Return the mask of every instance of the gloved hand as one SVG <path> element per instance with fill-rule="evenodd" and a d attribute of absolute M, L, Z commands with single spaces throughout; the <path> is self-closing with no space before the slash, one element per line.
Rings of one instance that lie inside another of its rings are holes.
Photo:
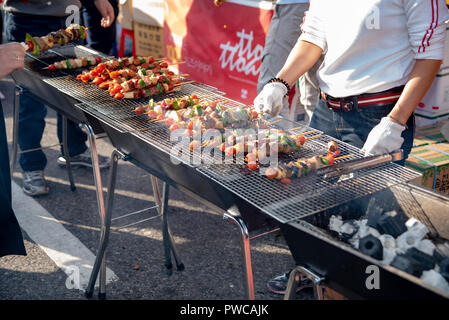
<path fill-rule="evenodd" d="M 392 152 L 400 148 L 405 139 L 400 136 L 406 127 L 394 122 L 387 117 L 383 117 L 378 125 L 373 128 L 369 134 L 367 139 L 362 149 L 366 156 L 371 155 L 378 155 Z"/>
<path fill-rule="evenodd" d="M 254 101 L 254 105 L 255 109 L 258 113 L 265 113 L 270 115 L 273 117 L 279 114 L 284 104 L 284 100 L 288 99 L 285 96 L 287 92 L 287 89 L 285 85 L 279 82 L 272 82 L 265 85 L 263 89 L 259 94 Z"/>

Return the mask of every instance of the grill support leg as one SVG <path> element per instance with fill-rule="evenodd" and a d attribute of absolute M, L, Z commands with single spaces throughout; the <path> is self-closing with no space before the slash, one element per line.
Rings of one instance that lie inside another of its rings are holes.
<path fill-rule="evenodd" d="M 294 299 L 298 285 L 299 285 L 301 275 L 305 276 L 312 281 L 313 288 L 314 292 L 314 296 L 316 300 L 324 300 L 323 294 L 323 290 L 322 283 L 324 280 L 324 278 L 319 276 L 313 272 L 306 268 L 302 266 L 298 266 L 292 270 L 290 274 L 285 295 L 284 296 L 284 300 L 290 300 Z"/>
<path fill-rule="evenodd" d="M 62 125 L 63 145 L 63 149 L 64 157 L 66 161 L 66 167 L 68 174 L 70 184 L 70 188 L 72 192 L 76 190 L 76 187 L 74 181 L 69 152 L 67 138 L 67 121 L 68 121 L 66 116 L 62 115 Z"/>
<path fill-rule="evenodd" d="M 165 266 L 166 266 L 168 275 L 172 275 L 172 266 L 171 255 L 172 253 L 176 264 L 177 270 L 182 271 L 186 268 L 185 267 L 181 260 L 172 235 L 169 227 L 167 211 L 169 195 L 169 184 L 163 181 L 163 186 L 162 197 L 160 192 L 157 178 L 151 174 L 151 180 L 155 201 L 158 207 L 158 211 L 161 217 L 163 224 L 163 241 L 165 256 Z"/>
<path fill-rule="evenodd" d="M 11 176 L 12 176 L 14 171 L 17 160 L 18 150 L 18 122 L 19 118 L 20 98 L 20 94 L 22 93 L 22 89 L 21 88 L 16 86 L 15 93 L 13 108 L 13 131 L 12 152 L 10 162 L 10 166 Z"/>
<path fill-rule="evenodd" d="M 94 132 L 90 125 L 83 123 L 79 125 L 85 128 L 88 134 L 92 161 L 94 180 L 95 184 L 98 208 L 101 224 L 101 236 L 99 248 L 86 292 L 86 297 L 91 298 L 98 272 L 101 266 L 100 275 L 100 286 L 99 297 L 105 299 L 106 267 L 106 257 L 105 253 L 106 247 L 108 241 L 111 217 L 113 195 L 115 186 L 115 182 L 116 168 L 119 156 L 114 151 L 111 157 L 112 161 L 112 167 L 110 171 L 109 187 L 108 192 L 108 213 L 105 210 L 101 174 L 99 165 Z"/>
<path fill-rule="evenodd" d="M 224 213 L 224 220 L 228 220 L 238 226 L 241 234 L 241 245 L 243 260 L 243 268 L 245 284 L 245 288 L 246 298 L 250 300 L 255 300 L 255 296 L 253 275 L 251 259 L 250 246 L 250 241 L 249 232 L 245 222 L 242 218 L 231 213 Z"/>

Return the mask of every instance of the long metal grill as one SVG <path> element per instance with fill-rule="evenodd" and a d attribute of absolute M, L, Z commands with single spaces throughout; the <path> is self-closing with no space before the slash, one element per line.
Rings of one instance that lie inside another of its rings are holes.
<path fill-rule="evenodd" d="M 259 170 L 254 172 L 247 170 L 242 162 L 233 164 L 211 164 L 212 157 L 193 151 L 189 161 L 178 159 L 190 165 L 197 163 L 196 168 L 201 173 L 253 205 L 270 216 L 283 223 L 294 221 L 349 201 L 354 200 L 403 182 L 411 180 L 419 176 L 416 172 L 392 163 L 362 170 L 350 176 L 326 180 L 313 174 L 300 179 L 294 179 L 287 187 L 278 181 L 270 180 L 260 174 Z M 136 100 L 116 100 L 95 85 L 78 82 L 73 77 L 81 71 L 63 71 L 51 72 L 42 70 L 43 67 L 63 57 L 78 57 L 96 54 L 78 46 L 59 48 L 57 53 L 49 52 L 39 59 L 28 59 L 27 68 L 38 74 L 46 82 L 52 86 L 82 102 L 77 107 L 107 123 L 121 132 L 128 132 L 169 154 L 178 142 L 170 140 L 170 133 L 163 123 L 149 122 L 145 115 L 136 115 L 131 111 L 136 107 L 148 103 L 149 98 Z M 290 156 L 281 156 L 278 162 L 287 162 L 294 159 L 327 153 L 327 143 L 334 139 L 324 134 L 317 138 L 308 140 L 301 150 Z M 179 87 L 178 91 L 169 94 L 170 98 L 194 94 L 211 101 L 224 99 L 223 95 L 214 88 L 197 83 L 191 83 Z M 273 127 L 289 130 L 289 133 L 305 133 L 306 138 L 315 136 L 321 132 L 305 126 L 297 127 L 298 124 L 284 120 L 276 123 Z M 363 154 L 356 148 L 348 144 L 338 141 L 341 151 L 341 156 L 353 154 L 352 159 L 363 158 Z M 225 104 L 236 106 L 242 105 L 235 101 L 227 100 Z M 155 101 L 163 100 L 166 96 L 155 96 Z"/>

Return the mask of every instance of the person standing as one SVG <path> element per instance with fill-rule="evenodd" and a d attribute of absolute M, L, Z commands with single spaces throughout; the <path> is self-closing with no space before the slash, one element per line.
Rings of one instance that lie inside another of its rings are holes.
<path fill-rule="evenodd" d="M 81 8 L 81 3 L 77 0 L 52 1 L 36 0 L 23 1 L 19 0 L 5 0 L 4 4 L 5 16 L 5 30 L 7 42 L 24 42 L 26 32 L 36 36 L 44 36 L 51 32 L 67 27 L 72 22 L 68 18 L 73 12 L 73 8 Z M 44 176 L 44 172 L 47 162 L 44 152 L 40 150 L 43 133 L 45 126 L 45 118 L 47 111 L 45 105 L 23 93 L 20 98 L 19 119 L 19 145 L 22 151 L 33 149 L 39 149 L 34 151 L 21 154 L 19 160 L 20 165 L 23 171 L 23 190 L 27 195 L 34 196 L 48 194 L 49 188 Z M 75 123 L 69 120 L 67 128 L 67 136 L 69 153 L 72 165 L 92 167 L 92 160 L 86 144 L 87 136 Z M 57 114 L 57 133 L 59 141 L 62 142 L 62 116 Z M 99 156 L 100 168 L 106 168 L 109 164 L 109 158 Z M 56 161 L 62 167 L 66 166 L 65 158 L 61 156 Z M 106 0 L 94 0 L 94 5 L 105 6 Z M 61 146 L 61 155 L 63 151 Z"/>
<path fill-rule="evenodd" d="M 271 78 L 275 77 L 285 63 L 289 54 L 295 45 L 301 33 L 301 25 L 303 21 L 305 13 L 309 6 L 309 0 L 278 0 L 275 5 L 274 12 L 265 41 L 265 46 L 262 58 L 261 70 L 258 81 L 257 88 L 259 94 Z M 290 99 L 285 99 L 284 103 L 285 107 L 282 111 L 281 115 L 290 120 L 296 121 L 298 113 L 303 109 L 304 113 L 304 122 L 309 123 L 314 109 L 319 98 L 320 91 L 316 73 L 323 59 L 319 59 L 311 69 L 299 78 L 294 90 L 290 95 Z M 296 102 L 299 98 L 299 103 Z"/>
<path fill-rule="evenodd" d="M 391 152 L 401 148 L 404 153 L 404 159 L 399 163 L 403 165 L 413 145 L 414 123 L 413 112 L 434 80 L 443 60 L 446 34 L 446 22 L 449 18 L 449 13 L 444 0 L 349 0 L 345 1 L 325 0 L 312 0 L 302 28 L 303 32 L 281 70 L 265 86 L 254 102 L 256 110 L 273 116 L 279 113 L 283 107 L 283 100 L 295 80 L 309 70 L 325 52 L 324 61 L 319 68 L 318 75 L 321 91 L 321 98 L 313 114 L 310 126 L 322 131 L 326 134 L 362 149 L 365 155 L 377 155 Z M 277 283 L 278 288 L 285 289 L 286 281 Z M 287 236 L 288 227 L 281 225 L 281 231 Z"/>
<path fill-rule="evenodd" d="M 118 4 L 118 0 L 107 0 L 97 5 L 91 0 L 81 0 L 82 6 L 81 12 L 83 24 L 89 30 L 86 41 L 86 46 L 106 54 L 109 55 L 112 53 L 112 47 L 116 37 L 116 21 L 115 17 L 117 17 L 119 11 Z"/>
<path fill-rule="evenodd" d="M 26 255 L 26 252 L 20 227 L 14 213 L 12 206 L 11 181 L 7 140 L 3 111 L 0 100 L 0 257 L 7 255 Z M 4 77 L 15 70 L 23 68 L 24 62 L 25 51 L 19 43 L 10 43 L 0 45 L 0 79 Z"/>

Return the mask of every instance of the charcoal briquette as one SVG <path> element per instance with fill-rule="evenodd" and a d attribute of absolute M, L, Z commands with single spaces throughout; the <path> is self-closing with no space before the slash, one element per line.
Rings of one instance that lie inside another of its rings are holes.
<path fill-rule="evenodd" d="M 396 211 L 390 211 L 383 214 L 378 220 L 377 227 L 380 232 L 384 234 L 389 234 L 395 238 L 408 230 L 405 224 L 404 219 L 400 213 Z"/>
<path fill-rule="evenodd" d="M 414 247 L 409 249 L 408 249 L 404 255 L 412 259 L 419 265 L 422 270 L 429 270 L 434 268 L 435 266 L 436 261 L 434 257 L 427 254 L 421 251 Z"/>
<path fill-rule="evenodd" d="M 367 235 L 359 240 L 359 250 L 368 255 L 376 259 L 381 260 L 383 259 L 383 247 L 381 241 L 377 238 L 372 235 Z"/>

